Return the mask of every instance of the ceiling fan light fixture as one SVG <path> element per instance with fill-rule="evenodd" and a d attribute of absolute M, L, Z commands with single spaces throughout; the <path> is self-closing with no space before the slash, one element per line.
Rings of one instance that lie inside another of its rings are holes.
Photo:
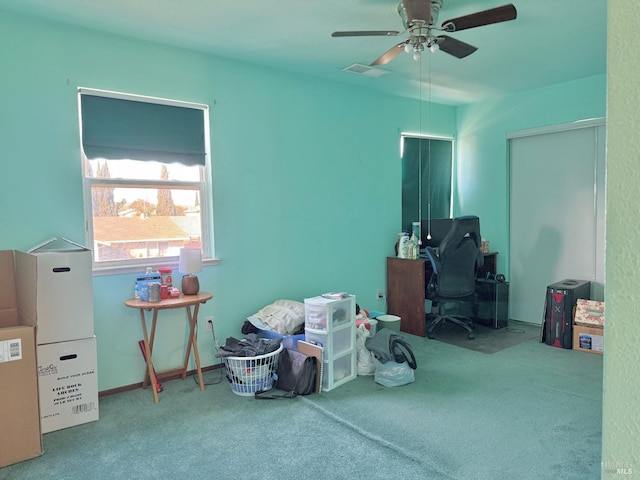
<path fill-rule="evenodd" d="M 424 45 L 421 41 L 420 43 L 416 43 L 413 47 L 413 58 L 415 61 L 419 61 L 421 57 L 421 54 L 424 50 Z"/>
<path fill-rule="evenodd" d="M 439 48 L 439 44 L 436 42 L 434 43 L 432 43 L 429 48 L 432 54 L 438 52 Z"/>

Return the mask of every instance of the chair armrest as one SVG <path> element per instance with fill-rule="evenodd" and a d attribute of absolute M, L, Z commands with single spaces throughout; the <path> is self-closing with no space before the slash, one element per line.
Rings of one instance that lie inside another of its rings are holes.
<path fill-rule="evenodd" d="M 433 247 L 425 247 L 425 253 L 431 265 L 432 273 L 430 277 L 425 279 L 425 298 L 430 298 L 436 293 L 437 289 L 437 281 L 438 273 L 440 269 L 440 259 L 438 253 L 438 249 Z"/>
<path fill-rule="evenodd" d="M 440 259 L 438 255 L 437 249 L 427 246 L 425 249 L 425 253 L 431 264 L 434 274 L 438 274 L 440 267 Z"/>

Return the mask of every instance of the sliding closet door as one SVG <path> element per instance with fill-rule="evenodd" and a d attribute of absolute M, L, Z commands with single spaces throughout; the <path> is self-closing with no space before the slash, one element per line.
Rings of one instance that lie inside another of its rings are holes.
<path fill-rule="evenodd" d="M 604 124 L 578 128 L 572 123 L 570 129 L 546 132 L 532 131 L 510 135 L 510 250 L 509 269 L 510 291 L 510 319 L 536 323 L 542 323 L 546 286 L 566 278 L 592 281 L 592 298 L 602 300 L 604 286 Z"/>

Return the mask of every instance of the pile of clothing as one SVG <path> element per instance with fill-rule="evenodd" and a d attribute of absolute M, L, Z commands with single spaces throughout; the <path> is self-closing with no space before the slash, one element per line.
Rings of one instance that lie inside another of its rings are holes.
<path fill-rule="evenodd" d="M 218 349 L 215 357 L 255 357 L 276 351 L 280 347 L 281 339 L 273 339 L 259 338 L 256 334 L 248 333 L 244 339 L 238 339 L 234 337 L 228 337 L 225 344 Z"/>

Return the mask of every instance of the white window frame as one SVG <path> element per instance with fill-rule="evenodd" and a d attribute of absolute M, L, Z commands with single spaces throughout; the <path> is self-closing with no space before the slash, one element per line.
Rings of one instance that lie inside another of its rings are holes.
<path fill-rule="evenodd" d="M 455 190 L 455 174 L 456 170 L 455 151 L 456 146 L 454 137 L 405 132 L 401 132 L 400 137 L 400 160 L 404 159 L 404 145 L 405 139 L 431 140 L 449 142 L 451 145 L 451 160 L 450 184 L 449 207 L 448 217 L 453 218 Z M 418 208 L 418 216 L 422 219 L 432 218 L 431 213 L 429 208 L 423 209 L 423 202 L 420 202 Z M 419 199 L 425 195 L 424 190 L 429 188 L 420 182 L 419 191 Z M 406 228 L 409 226 L 401 224 L 401 228 Z M 421 175 L 417 173 L 417 178 Z"/>
<path fill-rule="evenodd" d="M 220 263 L 215 256 L 213 226 L 213 199 L 209 109 L 209 105 L 169 99 L 81 87 L 78 90 L 78 106 L 81 160 L 80 165 L 83 184 L 83 196 L 85 220 L 85 231 L 86 245 L 93 250 L 94 244 L 92 194 L 92 186 L 104 186 L 113 188 L 122 187 L 163 188 L 178 187 L 193 187 L 199 189 L 200 199 L 200 218 L 203 265 L 214 265 Z M 171 181 L 162 181 L 130 179 L 117 179 L 90 177 L 85 176 L 85 164 L 87 160 L 82 145 L 82 119 L 81 98 L 83 94 L 143 102 L 190 108 L 204 110 L 204 125 L 205 163 L 203 170 L 203 180 L 199 182 Z M 93 275 L 105 275 L 125 273 L 136 273 L 147 267 L 154 267 L 169 266 L 178 268 L 178 256 L 123 260 L 96 263 L 92 254 Z"/>

